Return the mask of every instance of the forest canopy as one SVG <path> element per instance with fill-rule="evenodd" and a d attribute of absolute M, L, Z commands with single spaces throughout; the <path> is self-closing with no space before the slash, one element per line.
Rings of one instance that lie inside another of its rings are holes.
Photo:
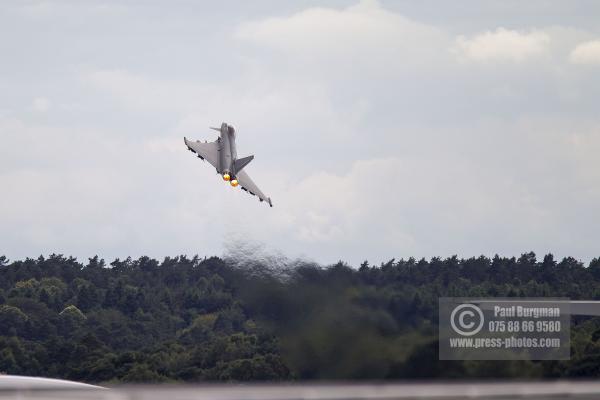
<path fill-rule="evenodd" d="M 600 319 L 579 317 L 572 320 L 571 360 L 559 361 L 438 361 L 437 331 L 438 298 L 446 296 L 563 297 L 574 299 L 600 299 L 600 259 L 594 259 L 587 266 L 570 256 L 559 261 L 549 254 L 538 260 L 533 252 L 518 257 L 403 259 L 374 266 L 365 262 L 355 269 L 342 262 L 324 267 L 308 262 L 296 262 L 294 267 L 282 270 L 257 261 L 240 263 L 222 259 L 179 256 L 160 261 L 147 257 L 109 262 L 94 256 L 85 263 L 60 255 L 13 261 L 0 256 L 0 373 L 63 378 L 94 383 L 150 382 L 247 381 L 256 380 L 474 378 L 499 377 L 537 378 L 544 377 L 600 377 Z"/>

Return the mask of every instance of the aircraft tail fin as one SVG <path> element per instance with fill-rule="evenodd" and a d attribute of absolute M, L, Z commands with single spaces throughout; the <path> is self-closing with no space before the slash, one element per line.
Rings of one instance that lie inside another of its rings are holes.
<path fill-rule="evenodd" d="M 236 172 L 236 173 L 240 171 L 254 159 L 254 156 L 253 155 L 239 159 L 237 159 L 234 163 L 234 168 Z"/>

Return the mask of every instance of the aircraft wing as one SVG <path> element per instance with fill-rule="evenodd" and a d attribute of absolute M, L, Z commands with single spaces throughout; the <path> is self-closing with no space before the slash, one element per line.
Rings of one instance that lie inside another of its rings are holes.
<path fill-rule="evenodd" d="M 189 150 L 197 154 L 198 157 L 209 162 L 212 166 L 218 169 L 218 150 L 219 148 L 218 141 L 211 142 L 189 141 L 185 138 L 184 139 L 185 143 Z"/>
<path fill-rule="evenodd" d="M 272 203 L 270 198 L 265 195 L 256 185 L 243 169 L 235 175 L 240 185 L 242 190 L 244 190 L 249 193 L 258 197 L 260 201 L 267 201 L 272 208 Z"/>

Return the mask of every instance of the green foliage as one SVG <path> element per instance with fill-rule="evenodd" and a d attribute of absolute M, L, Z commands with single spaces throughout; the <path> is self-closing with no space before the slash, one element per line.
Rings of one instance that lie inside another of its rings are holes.
<path fill-rule="evenodd" d="M 377 267 L 365 262 L 356 270 L 341 262 L 326 268 L 302 262 L 293 270 L 278 271 L 254 261 L 247 268 L 215 258 L 166 257 L 162 262 L 146 257 L 113 261 L 110 265 L 94 256 L 85 266 L 73 258 L 60 255 L 11 262 L 0 256 L 0 372 L 65 378 L 90 382 L 173 382 L 320 379 L 386 379 L 522 377 L 600 377 L 600 319 L 579 317 L 573 320 L 572 359 L 567 361 L 525 362 L 439 361 L 437 351 L 437 303 L 440 296 L 569 297 L 573 299 L 600 299 L 600 259 L 594 259 L 587 268 L 571 257 L 556 261 L 551 254 L 538 261 L 534 253 L 526 253 L 517 258 L 483 257 L 466 259 L 392 260 Z"/>
<path fill-rule="evenodd" d="M 75 306 L 73 305 L 69 305 L 58 314 L 62 317 L 62 318 L 75 320 L 79 321 L 82 321 L 86 319 L 85 315 Z"/>

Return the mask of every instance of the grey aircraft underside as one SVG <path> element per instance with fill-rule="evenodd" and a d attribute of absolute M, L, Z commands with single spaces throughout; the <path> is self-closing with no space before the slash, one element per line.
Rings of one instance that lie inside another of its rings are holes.
<path fill-rule="evenodd" d="M 266 201 L 272 207 L 271 199 L 264 194 L 251 179 L 245 171 L 245 167 L 253 160 L 254 155 L 238 159 L 237 155 L 235 139 L 235 129 L 223 122 L 220 128 L 210 128 L 220 132 L 220 136 L 213 142 L 188 141 L 186 137 L 184 141 L 189 150 L 197 154 L 198 157 L 209 162 L 223 178 L 225 181 L 229 182 L 232 187 L 240 186 L 242 190 L 258 197 L 261 202 Z"/>

